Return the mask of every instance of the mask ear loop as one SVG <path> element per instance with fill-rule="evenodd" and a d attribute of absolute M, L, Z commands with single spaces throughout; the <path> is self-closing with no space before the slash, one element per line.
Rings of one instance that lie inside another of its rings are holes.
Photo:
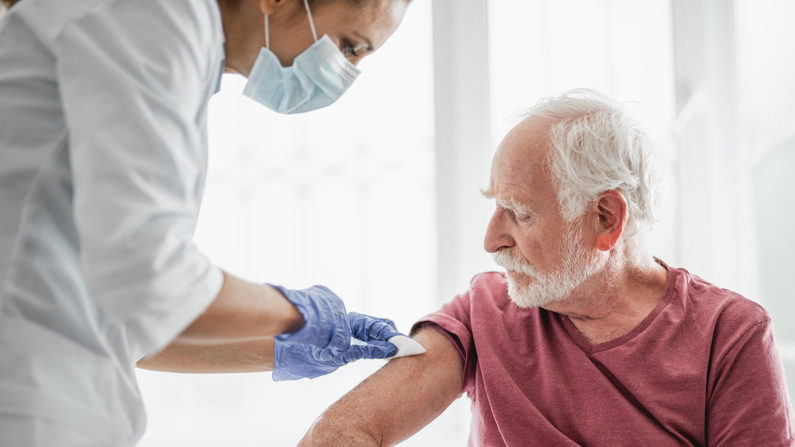
<path fill-rule="evenodd" d="M 309 21 L 311 29 L 315 42 L 317 42 L 317 36 L 310 10 L 308 2 L 308 0 L 304 0 L 304 4 L 307 11 Z"/>
<path fill-rule="evenodd" d="M 265 37 L 266 48 L 269 50 L 269 36 L 268 19 L 268 15 L 265 15 L 264 19 Z"/>

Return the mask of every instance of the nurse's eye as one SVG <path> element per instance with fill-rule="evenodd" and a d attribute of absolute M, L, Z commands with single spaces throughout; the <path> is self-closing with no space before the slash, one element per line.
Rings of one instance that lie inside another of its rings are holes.
<path fill-rule="evenodd" d="M 343 41 L 343 53 L 346 57 L 349 56 L 358 57 L 357 48 L 358 47 L 354 45 L 347 39 Z"/>

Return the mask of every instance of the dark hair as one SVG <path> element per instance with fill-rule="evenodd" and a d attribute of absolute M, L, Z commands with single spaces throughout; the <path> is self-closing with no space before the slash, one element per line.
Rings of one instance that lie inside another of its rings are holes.
<path fill-rule="evenodd" d="M 6 7 L 7 9 L 10 8 L 20 0 L 0 0 L 0 4 Z M 243 0 L 226 0 L 227 4 L 233 7 L 238 7 Z M 310 5 L 312 4 L 329 2 L 329 0 L 309 0 Z M 352 3 L 361 3 L 361 0 L 353 0 Z"/>
<path fill-rule="evenodd" d="M 222 0 L 226 5 L 228 7 L 233 10 L 239 9 L 243 1 L 244 0 Z M 315 6 L 321 4 L 331 3 L 343 0 L 308 0 L 310 6 Z M 364 0 L 344 0 L 357 6 L 361 6 Z M 13 3 L 20 0 L 0 0 L 4 2 L 6 1 L 10 1 Z"/>
<path fill-rule="evenodd" d="M 0 3 L 8 9 L 9 9 L 20 0 L 0 0 Z M 226 0 L 226 3 L 233 7 L 238 7 L 243 0 Z M 310 5 L 321 3 L 328 3 L 339 0 L 309 0 Z M 362 4 L 362 0 L 348 0 L 348 1 L 357 5 L 357 6 Z"/>
<path fill-rule="evenodd" d="M 1 17 L 3 12 L 2 9 L 3 5 L 7 9 L 9 9 L 20 1 L 18 0 L 0 0 L 0 15 Z M 225 0 L 225 3 L 233 9 L 238 9 L 243 0 Z M 308 0 L 311 5 L 326 3 L 330 3 L 336 1 L 341 1 L 339 0 Z M 363 4 L 363 0 L 345 0 L 357 6 L 361 6 Z M 412 0 L 406 0 L 410 2 Z"/>

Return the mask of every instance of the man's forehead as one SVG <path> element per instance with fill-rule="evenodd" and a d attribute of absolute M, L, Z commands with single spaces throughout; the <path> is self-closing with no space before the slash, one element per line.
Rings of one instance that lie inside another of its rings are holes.
<path fill-rule="evenodd" d="M 539 179 L 538 170 L 533 169 L 527 163 L 503 159 L 498 161 L 495 156 L 495 161 L 490 178 L 488 189 L 483 192 L 485 196 L 496 200 L 500 206 L 517 210 L 526 209 L 536 209 L 542 207 L 537 198 L 543 186 L 543 179 Z"/>
<path fill-rule="evenodd" d="M 524 145 L 533 147 L 546 146 L 550 138 L 550 130 L 557 120 L 548 117 L 536 116 L 529 116 L 518 122 L 506 135 L 503 141 L 509 140 L 524 143 Z"/>
<path fill-rule="evenodd" d="M 500 177 L 491 176 L 489 186 L 483 193 L 485 197 L 496 200 L 497 204 L 502 207 L 517 210 L 530 210 L 537 211 L 543 208 L 542 204 L 537 200 L 539 195 L 532 187 L 532 182 L 508 181 Z"/>
<path fill-rule="evenodd" d="M 547 168 L 548 140 L 548 126 L 531 119 L 526 119 L 509 132 L 500 144 L 493 158 L 488 189 L 484 193 L 488 197 L 509 203 L 539 206 L 537 196 L 547 194 L 550 187 L 551 179 Z"/>

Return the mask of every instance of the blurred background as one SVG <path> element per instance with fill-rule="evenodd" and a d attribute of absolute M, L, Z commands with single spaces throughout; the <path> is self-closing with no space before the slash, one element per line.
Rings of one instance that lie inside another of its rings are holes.
<path fill-rule="evenodd" d="M 227 74 L 210 110 L 210 176 L 196 239 L 201 248 L 222 268 L 253 281 L 280 283 L 295 288 L 324 283 L 345 299 L 349 309 L 390 318 L 406 333 L 415 321 L 466 289 L 470 278 L 478 272 L 497 269 L 481 246 L 492 205 L 477 190 L 486 185 L 490 155 L 511 124 L 510 115 L 544 97 L 577 87 L 594 87 L 623 102 L 649 130 L 667 174 L 667 195 L 660 221 L 649 238 L 655 256 L 763 304 L 772 314 L 791 389 L 795 390 L 795 288 L 790 272 L 795 271 L 795 26 L 795 0 L 413 0 L 403 25 L 379 52 L 361 62 L 362 76 L 336 105 L 308 115 L 278 116 L 240 95 L 246 80 Z M 269 374 L 187 375 L 138 372 L 149 415 L 149 430 L 140 446 L 293 446 L 323 409 L 384 364 L 380 361 L 361 361 L 322 379 L 273 384 Z M 462 397 L 433 423 L 402 446 L 466 445 L 470 418 L 468 398 Z"/>

